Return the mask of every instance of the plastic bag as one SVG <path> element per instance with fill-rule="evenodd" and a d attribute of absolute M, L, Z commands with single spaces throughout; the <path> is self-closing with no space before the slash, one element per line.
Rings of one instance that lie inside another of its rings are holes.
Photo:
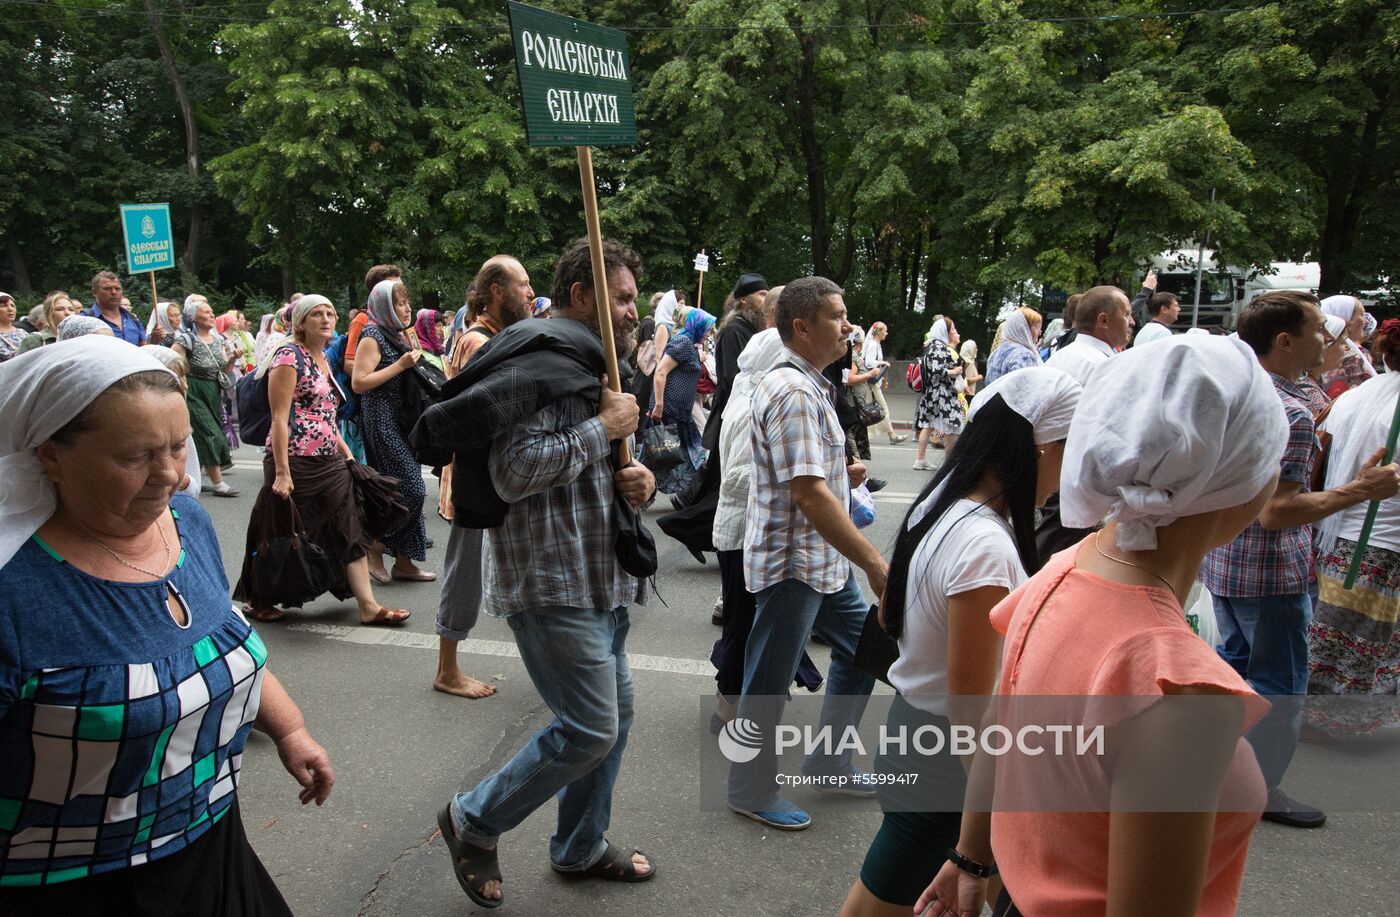
<path fill-rule="evenodd" d="M 1201 585 L 1197 599 L 1186 609 L 1186 621 L 1198 635 L 1213 648 L 1217 648 L 1220 642 L 1217 622 L 1215 616 L 1213 598 L 1208 589 Z"/>
<path fill-rule="evenodd" d="M 876 513 L 874 499 L 865 483 L 851 490 L 850 507 L 850 514 L 853 522 L 858 529 L 867 527 L 874 522 Z"/>
<path fill-rule="evenodd" d="M 681 441 L 676 425 L 653 424 L 640 435 L 641 462 L 658 478 L 680 465 L 689 461 L 686 451 Z"/>

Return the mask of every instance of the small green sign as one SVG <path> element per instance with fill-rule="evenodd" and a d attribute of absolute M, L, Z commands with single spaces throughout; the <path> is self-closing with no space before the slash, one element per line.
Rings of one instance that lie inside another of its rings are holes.
<path fill-rule="evenodd" d="M 630 67 L 625 33 L 508 0 L 508 4 L 529 147 L 634 145 L 637 139 Z"/>
<path fill-rule="evenodd" d="M 168 202 L 156 204 L 119 204 L 127 262 L 127 273 L 131 274 L 175 268 L 176 264 L 173 235 Z"/>

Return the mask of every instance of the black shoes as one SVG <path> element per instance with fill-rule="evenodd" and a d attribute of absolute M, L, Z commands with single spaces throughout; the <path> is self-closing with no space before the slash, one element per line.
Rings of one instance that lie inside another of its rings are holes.
<path fill-rule="evenodd" d="M 869 492 L 873 494 L 885 488 L 888 483 L 886 480 L 872 477 L 866 479 L 866 486 Z"/>
<path fill-rule="evenodd" d="M 1326 815 L 1322 810 L 1300 803 L 1290 798 L 1279 787 L 1269 791 L 1268 800 L 1261 818 L 1275 823 L 1297 828 L 1315 828 L 1323 826 L 1326 821 Z"/>

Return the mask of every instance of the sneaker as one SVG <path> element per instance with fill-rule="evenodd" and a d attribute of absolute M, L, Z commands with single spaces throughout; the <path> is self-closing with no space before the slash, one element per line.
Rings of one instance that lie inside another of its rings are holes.
<path fill-rule="evenodd" d="M 908 440 L 910 436 L 902 434 L 895 434 L 889 441 L 890 445 L 898 445 Z"/>
<path fill-rule="evenodd" d="M 888 484 L 887 480 L 871 477 L 866 480 L 866 485 L 869 492 L 873 494 L 885 488 Z"/>
<path fill-rule="evenodd" d="M 782 798 L 778 798 L 773 808 L 764 810 L 746 810 L 730 805 L 732 811 L 772 828 L 788 831 L 801 831 L 811 826 L 811 816 L 794 804 Z"/>
<path fill-rule="evenodd" d="M 711 620 L 713 625 L 722 626 L 724 619 L 723 597 L 719 596 L 715 601 L 713 606 Z"/>
<path fill-rule="evenodd" d="M 869 775 L 854 767 L 844 784 L 836 785 L 817 785 L 813 788 L 820 794 L 831 796 L 846 796 L 860 798 L 872 798 L 878 795 Z"/>
<path fill-rule="evenodd" d="M 1265 820 L 1292 827 L 1305 828 L 1314 828 L 1323 826 L 1326 821 L 1326 815 L 1322 810 L 1300 803 L 1290 798 L 1281 788 L 1277 787 L 1269 791 L 1267 804 L 1261 817 Z"/>
<path fill-rule="evenodd" d="M 925 460 L 916 460 L 912 465 L 913 470 L 932 471 L 932 466 Z"/>
<path fill-rule="evenodd" d="M 227 482 L 220 481 L 220 483 L 211 487 L 208 492 L 212 493 L 214 496 L 223 497 L 238 497 L 239 491 L 229 486 Z"/>

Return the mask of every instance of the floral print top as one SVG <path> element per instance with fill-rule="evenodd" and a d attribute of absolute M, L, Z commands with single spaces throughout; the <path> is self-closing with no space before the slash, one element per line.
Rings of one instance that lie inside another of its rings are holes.
<path fill-rule="evenodd" d="M 29 333 L 20 328 L 15 328 L 7 332 L 0 332 L 0 363 L 5 362 L 17 355 L 21 345 Z"/>
<path fill-rule="evenodd" d="M 337 400 L 333 385 L 305 347 L 296 343 L 286 343 L 275 352 L 269 371 L 277 366 L 291 366 L 297 373 L 297 380 L 294 388 L 290 415 L 289 456 L 330 456 L 338 453 L 338 430 L 336 422 Z"/>

